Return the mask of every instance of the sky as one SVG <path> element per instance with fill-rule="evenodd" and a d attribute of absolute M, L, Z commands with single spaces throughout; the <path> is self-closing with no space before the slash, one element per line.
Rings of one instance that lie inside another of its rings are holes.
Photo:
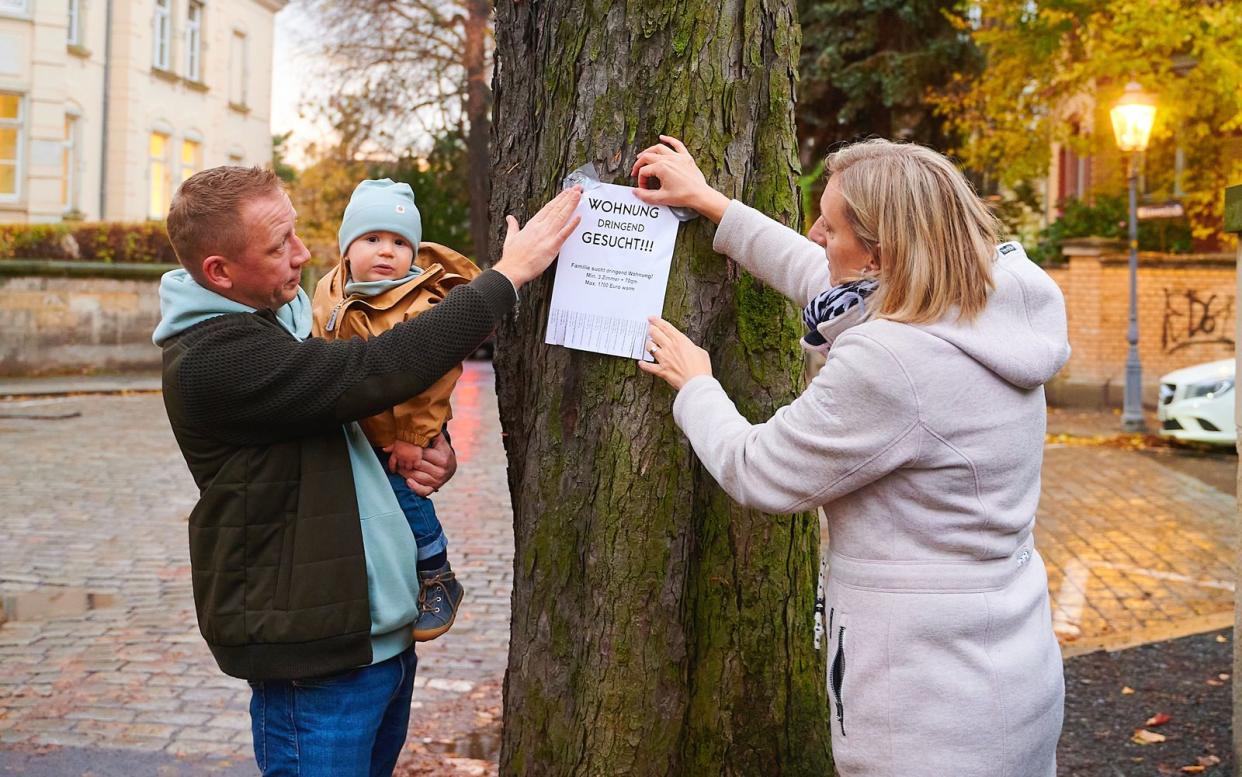
<path fill-rule="evenodd" d="M 307 146 L 330 137 L 330 127 L 325 120 L 314 118 L 313 103 L 317 78 L 322 73 L 324 36 L 312 15 L 306 11 L 304 0 L 293 0 L 276 14 L 273 53 L 273 81 L 271 115 L 271 130 L 273 134 L 293 133 L 286 145 L 285 160 L 297 167 L 305 167 L 309 162 L 306 153 Z M 413 138 L 402 136 L 402 141 L 415 148 L 428 138 L 416 133 Z M 444 122 L 438 115 L 425 117 L 428 125 L 437 126 Z M 304 117 L 301 109 L 308 103 L 313 105 Z M 412 121 L 405 121 L 410 127 L 416 124 Z M 439 109 L 425 109 L 429 114 Z"/>
<path fill-rule="evenodd" d="M 301 4 L 294 1 L 276 14 L 273 59 L 273 82 L 271 116 L 272 134 L 282 134 L 290 130 L 294 133 L 287 145 L 289 149 L 286 160 L 299 167 L 305 164 L 305 145 L 325 136 L 326 128 L 310 120 L 299 117 L 299 108 L 304 98 L 309 96 L 313 69 L 317 62 L 311 47 L 317 38 L 312 20 L 307 15 Z"/>

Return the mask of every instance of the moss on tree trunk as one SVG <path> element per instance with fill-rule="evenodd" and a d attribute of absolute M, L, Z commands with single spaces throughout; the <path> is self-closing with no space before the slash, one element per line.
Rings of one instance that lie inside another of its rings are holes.
<path fill-rule="evenodd" d="M 771 516 L 738 507 L 714 484 L 671 419 L 672 390 L 637 370 L 634 361 L 543 345 L 552 273 L 522 290 L 519 310 L 498 332 L 498 385 L 515 519 L 516 550 L 512 625 L 501 771 L 503 775 L 823 775 L 831 773 L 823 663 L 812 647 L 819 524 L 813 515 Z M 792 110 L 799 40 L 792 1 L 641 3 L 531 0 L 497 5 L 497 67 L 494 83 L 492 246 L 498 251 L 504 213 L 526 216 L 557 191 L 562 175 L 586 161 L 594 162 L 604 179 L 624 183 L 637 152 L 666 132 L 684 139 L 714 186 L 789 224 L 797 224 L 796 149 Z M 711 352 L 716 375 L 747 418 L 761 422 L 798 394 L 801 364 L 796 313 L 790 304 L 710 249 L 715 227 L 701 219 L 681 226 L 665 304 L 665 316 Z"/>

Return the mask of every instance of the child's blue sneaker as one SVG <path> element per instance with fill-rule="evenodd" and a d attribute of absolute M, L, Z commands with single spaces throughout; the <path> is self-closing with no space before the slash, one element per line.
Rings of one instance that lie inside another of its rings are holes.
<path fill-rule="evenodd" d="M 457 610 L 464 596 L 464 589 L 456 579 L 449 563 L 435 570 L 419 573 L 420 583 L 420 615 L 413 627 L 413 636 L 416 641 L 423 642 L 435 639 L 449 630 L 454 622 Z"/>

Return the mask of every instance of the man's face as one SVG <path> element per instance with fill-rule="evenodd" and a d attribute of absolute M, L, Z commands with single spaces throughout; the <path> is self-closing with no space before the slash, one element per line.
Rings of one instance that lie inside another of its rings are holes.
<path fill-rule="evenodd" d="M 270 195 L 251 200 L 241 208 L 240 217 L 247 237 L 241 253 L 227 261 L 227 271 L 232 285 L 227 297 L 259 309 L 276 309 L 297 297 L 301 274 L 301 268 L 310 257 L 308 250 L 294 232 L 296 214 L 285 192 L 274 192 Z"/>

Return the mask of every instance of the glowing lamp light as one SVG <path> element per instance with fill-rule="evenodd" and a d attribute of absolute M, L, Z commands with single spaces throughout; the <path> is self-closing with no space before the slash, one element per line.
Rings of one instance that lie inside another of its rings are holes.
<path fill-rule="evenodd" d="M 1146 93 L 1138 83 L 1133 81 L 1128 83 L 1122 96 L 1111 110 L 1110 114 L 1117 144 L 1121 151 L 1129 153 L 1144 151 L 1148 144 L 1156 112 L 1156 100 Z"/>

